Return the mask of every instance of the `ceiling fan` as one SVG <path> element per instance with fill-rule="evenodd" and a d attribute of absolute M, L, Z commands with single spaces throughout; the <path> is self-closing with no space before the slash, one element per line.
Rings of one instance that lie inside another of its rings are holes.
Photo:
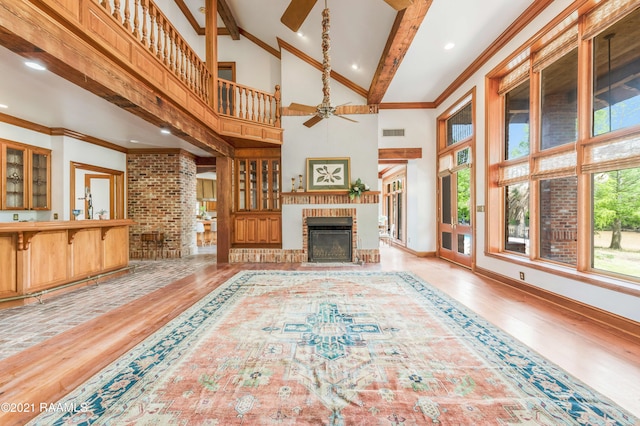
<path fill-rule="evenodd" d="M 361 111 L 369 111 L 369 106 L 354 106 L 346 107 L 347 104 L 336 106 L 332 106 L 330 100 L 330 91 L 329 82 L 331 70 L 329 51 L 330 47 L 329 30 L 330 25 L 329 10 L 326 6 L 326 0 L 325 1 L 325 8 L 322 12 L 322 42 L 323 60 L 322 67 L 323 99 L 321 105 L 313 106 L 296 103 L 291 103 L 288 109 L 308 114 L 315 114 L 310 119 L 303 123 L 307 127 L 311 127 L 322 120 L 331 116 L 336 116 L 349 121 L 356 122 L 355 120 L 342 116 L 342 114 L 352 114 Z M 295 3 L 295 0 L 291 3 Z"/>
<path fill-rule="evenodd" d="M 293 31 L 297 32 L 318 0 L 291 0 L 291 1 L 281 18 L 281 22 Z M 414 0 L 383 0 L 397 11 L 405 9 L 412 4 Z"/>

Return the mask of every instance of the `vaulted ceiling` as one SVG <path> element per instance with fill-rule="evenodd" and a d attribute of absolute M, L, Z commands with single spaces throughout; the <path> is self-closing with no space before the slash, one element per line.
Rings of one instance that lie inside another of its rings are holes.
<path fill-rule="evenodd" d="M 414 0 L 407 9 L 398 12 L 383 0 L 326 0 L 331 16 L 331 68 L 353 86 L 362 89 L 370 103 L 380 103 L 384 106 L 431 107 L 441 101 L 463 73 L 488 51 L 497 47 L 495 43 L 523 13 L 531 18 L 551 0 L 494 0 L 487 2 L 472 0 Z M 52 73 L 38 73 L 24 68 L 22 58 L 0 46 L 0 103 L 10 106 L 0 112 L 46 126 L 71 129 L 128 148 L 163 147 L 179 147 L 199 155 L 209 155 L 174 136 L 158 137 L 157 128 L 107 102 L 76 87 Z M 290 46 L 291 50 L 321 63 L 321 15 L 325 0 L 317 1 L 302 24 L 299 35 L 281 23 L 281 17 L 291 0 L 217 0 L 219 13 L 218 27 L 230 37 L 244 37 L 274 55 L 279 55 L 281 45 Z M 204 0 L 174 0 L 182 8 L 182 12 L 195 33 L 204 33 Z M 452 42 L 455 46 L 449 50 L 444 47 Z"/>

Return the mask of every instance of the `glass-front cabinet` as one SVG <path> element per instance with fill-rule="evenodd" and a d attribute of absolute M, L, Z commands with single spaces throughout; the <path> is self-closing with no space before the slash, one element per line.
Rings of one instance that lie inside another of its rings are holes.
<path fill-rule="evenodd" d="M 232 246 L 237 247 L 275 247 L 281 245 L 281 204 L 280 200 L 281 182 L 281 161 L 279 149 L 237 149 L 234 167 L 234 211 L 232 215 Z"/>
<path fill-rule="evenodd" d="M 1 156 L 0 170 L 2 178 L 0 208 L 4 210 L 46 210 L 50 208 L 50 184 L 51 162 L 51 151 L 45 149 L 8 141 L 0 140 Z"/>

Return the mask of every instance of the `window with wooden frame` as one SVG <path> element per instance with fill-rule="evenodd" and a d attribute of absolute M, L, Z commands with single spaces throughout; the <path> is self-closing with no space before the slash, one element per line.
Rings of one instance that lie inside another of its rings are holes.
<path fill-rule="evenodd" d="M 592 9 L 569 11 L 541 31 L 489 75 L 487 81 L 487 163 L 488 167 L 487 232 L 487 252 L 516 261 L 535 262 L 543 269 L 546 264 L 575 278 L 573 271 L 603 274 L 633 282 L 640 282 L 640 149 L 640 3 L 636 0 L 610 0 L 592 4 Z"/>

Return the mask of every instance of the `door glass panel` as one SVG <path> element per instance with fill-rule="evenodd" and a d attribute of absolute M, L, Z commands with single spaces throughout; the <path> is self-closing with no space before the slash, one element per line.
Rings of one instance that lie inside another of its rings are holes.
<path fill-rule="evenodd" d="M 32 208 L 47 208 L 47 178 L 48 174 L 47 159 L 47 155 L 34 153 L 32 156 Z"/>
<path fill-rule="evenodd" d="M 451 202 L 451 176 L 447 175 L 442 178 L 441 200 L 442 212 L 442 223 L 451 224 L 452 215 Z"/>
<path fill-rule="evenodd" d="M 276 210 L 280 209 L 280 198 L 279 194 L 280 190 L 279 185 L 280 179 L 279 160 L 272 160 L 272 208 Z"/>
<path fill-rule="evenodd" d="M 258 198 L 257 175 L 258 171 L 257 170 L 257 161 L 252 159 L 249 163 L 249 195 L 250 199 L 249 203 L 249 208 L 252 210 L 256 210 L 258 207 Z"/>
<path fill-rule="evenodd" d="M 12 208 L 21 207 L 25 206 L 25 198 L 24 200 L 25 190 L 24 181 L 25 177 L 24 173 L 25 169 L 25 152 L 22 150 L 7 148 L 6 151 L 6 201 L 7 207 Z"/>
<path fill-rule="evenodd" d="M 238 206 L 239 210 L 246 210 L 246 178 L 247 174 L 246 165 L 246 161 L 239 161 L 238 174 L 239 181 L 238 186 Z"/>
<path fill-rule="evenodd" d="M 471 200 L 470 185 L 470 168 L 459 170 L 456 175 L 457 179 L 457 224 L 469 225 L 471 224 L 470 205 Z"/>
<path fill-rule="evenodd" d="M 261 199 L 262 209 L 265 210 L 269 209 L 269 165 L 269 160 L 261 160 Z"/>
<path fill-rule="evenodd" d="M 452 250 L 452 234 L 449 232 L 442 232 L 442 248 L 449 250 Z"/>
<path fill-rule="evenodd" d="M 458 234 L 458 240 L 457 249 L 458 253 L 470 256 L 471 254 L 471 235 L 465 234 Z"/>
<path fill-rule="evenodd" d="M 397 219 L 396 223 L 397 225 L 396 227 L 397 239 L 402 241 L 403 231 L 403 216 L 402 205 L 403 207 L 402 193 L 398 193 L 397 198 Z"/>

